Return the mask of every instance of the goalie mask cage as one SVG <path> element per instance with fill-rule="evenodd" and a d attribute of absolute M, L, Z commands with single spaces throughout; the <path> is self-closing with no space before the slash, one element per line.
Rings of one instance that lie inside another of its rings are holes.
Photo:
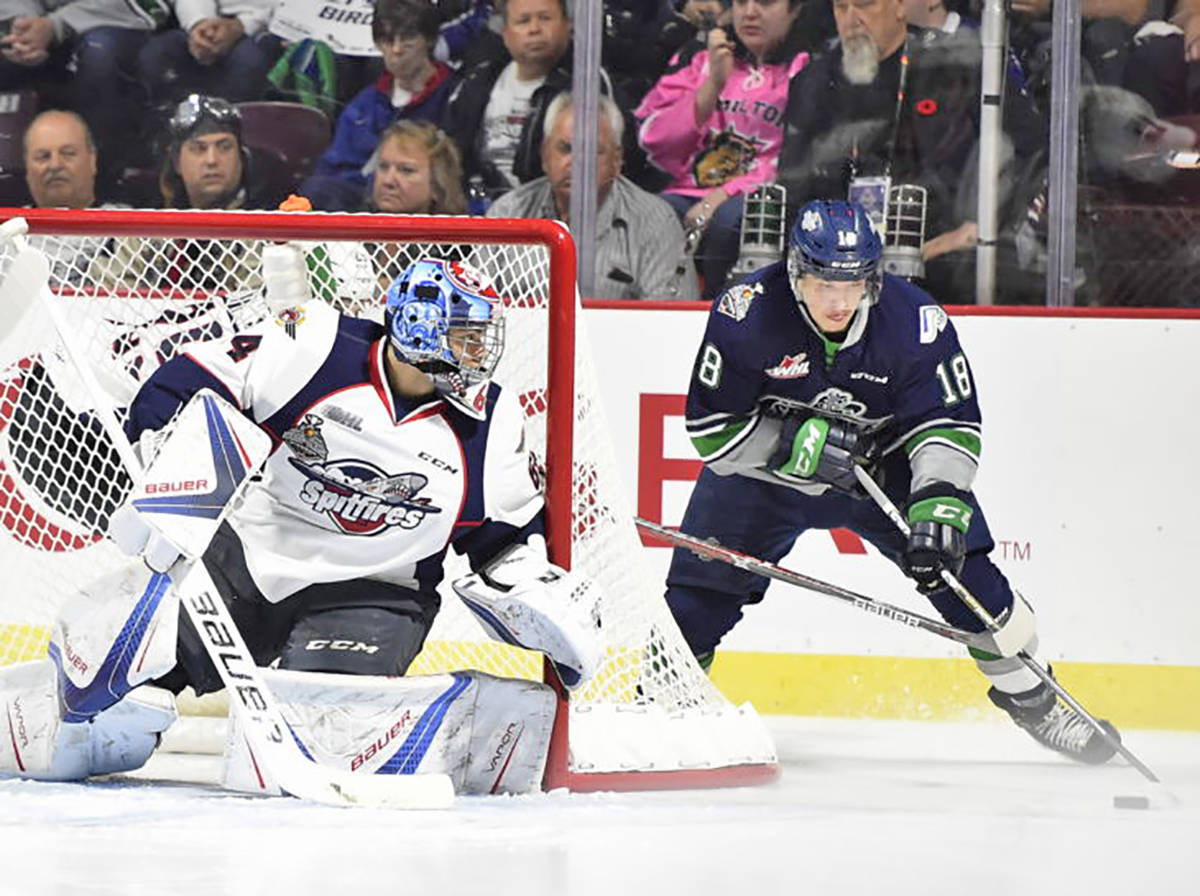
<path fill-rule="evenodd" d="M 732 706 L 695 663 L 662 599 L 662 584 L 649 575 L 616 467 L 585 339 L 579 327 L 574 247 L 566 228 L 552 221 L 375 215 L 216 212 L 20 210 L 29 223 L 31 243 L 47 253 L 51 267 L 51 294 L 65 311 L 98 379 L 122 413 L 146 376 L 188 342 L 227 337 L 267 316 L 258 262 L 264 241 L 301 241 L 307 252 L 310 292 L 346 313 L 382 319 L 385 285 L 410 263 L 424 256 L 460 260 L 482 270 L 505 299 L 506 347 L 494 380 L 517 394 L 526 413 L 526 436 L 535 475 L 544 477 L 548 545 L 554 562 L 584 571 L 601 585 L 606 656 L 594 679 L 567 697 L 540 656 L 489 641 L 444 584 L 441 611 L 409 675 L 473 668 L 501 676 L 541 679 L 553 684 L 561 697 L 543 786 L 583 790 L 622 790 L 743 785 L 770 780 L 779 770 L 770 737 L 753 708 Z M 106 437 L 90 417 L 90 402 L 47 318 L 36 305 L 17 332 L 0 333 L 0 557 L 8 582 L 0 599 L 0 665 L 43 656 L 56 609 L 83 585 L 127 560 L 103 535 L 107 519 L 129 487 Z M 446 581 L 465 569 L 450 551 Z M 0 246 L 0 275 L 5 273 L 14 248 Z"/>

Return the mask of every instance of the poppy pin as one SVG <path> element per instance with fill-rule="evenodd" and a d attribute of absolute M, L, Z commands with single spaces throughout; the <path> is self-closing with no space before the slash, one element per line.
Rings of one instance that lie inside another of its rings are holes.
<path fill-rule="evenodd" d="M 939 109 L 937 101 L 931 98 L 918 100 L 915 104 L 915 110 L 919 115 L 926 116 L 931 116 L 937 113 Z"/>

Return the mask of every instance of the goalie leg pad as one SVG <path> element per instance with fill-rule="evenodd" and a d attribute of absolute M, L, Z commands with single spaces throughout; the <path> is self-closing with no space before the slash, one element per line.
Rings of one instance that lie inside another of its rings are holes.
<path fill-rule="evenodd" d="M 100 713 L 91 722 L 69 723 L 60 721 L 57 667 L 49 659 L 20 664 L 0 670 L 0 703 L 8 736 L 0 738 L 0 774 L 50 781 L 79 781 L 89 776 L 136 769 L 144 764 L 158 744 L 161 734 L 177 717 L 172 694 L 159 688 L 146 685 L 131 692 L 124 700 Z"/>
<path fill-rule="evenodd" d="M 31 777 L 46 773 L 52 767 L 61 725 L 57 687 L 57 669 L 50 660 L 44 659 L 0 668 L 0 705 L 4 709 L 0 721 L 6 730 L 0 736 L 0 774 Z"/>
<path fill-rule="evenodd" d="M 564 684 L 571 689 L 593 677 L 603 655 L 599 613 L 600 591 L 590 579 L 567 571 L 533 555 L 534 550 L 519 544 L 503 553 L 483 570 L 452 582 L 453 589 L 491 637 L 499 641 L 543 653 L 555 664 Z"/>
<path fill-rule="evenodd" d="M 457 793 L 524 793 L 539 790 L 557 705 L 552 689 L 538 682 L 497 678 L 475 671 L 406 678 L 344 675 L 283 670 L 261 670 L 265 681 L 283 704 L 283 715 L 306 755 L 322 765 L 363 774 L 403 774 L 444 773 L 451 777 Z M 230 789 L 278 796 L 280 789 L 252 751 L 235 715 L 229 727 L 222 784 Z"/>
<path fill-rule="evenodd" d="M 167 673 L 175 664 L 179 603 L 166 575 L 151 572 L 139 559 L 95 581 L 64 605 L 52 633 L 49 653 L 60 672 L 64 720 L 71 723 L 86 721 L 123 698 L 137 685 Z"/>

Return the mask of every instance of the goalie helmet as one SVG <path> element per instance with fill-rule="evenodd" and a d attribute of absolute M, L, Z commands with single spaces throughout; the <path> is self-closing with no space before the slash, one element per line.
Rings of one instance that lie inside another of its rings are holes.
<path fill-rule="evenodd" d="M 841 200 L 812 200 L 802 207 L 789 235 L 788 258 L 788 274 L 794 288 L 797 281 L 806 274 L 830 281 L 867 281 L 869 297 L 878 285 L 882 253 L 882 243 L 864 208 L 856 202 Z"/>
<path fill-rule="evenodd" d="M 503 304 L 501 298 L 478 271 L 459 262 L 427 259 L 415 262 L 394 281 L 387 291 L 386 326 L 391 345 L 402 360 L 430 376 L 439 395 L 455 403 L 474 416 L 482 418 L 487 385 L 502 355 L 504 343 Z"/>

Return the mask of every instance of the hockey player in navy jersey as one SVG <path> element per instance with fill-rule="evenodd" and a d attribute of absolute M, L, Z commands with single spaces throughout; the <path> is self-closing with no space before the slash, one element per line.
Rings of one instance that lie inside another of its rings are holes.
<path fill-rule="evenodd" d="M 984 626 L 941 580 L 942 569 L 955 574 L 1028 654 L 1037 649 L 1033 613 L 988 556 L 994 545 L 984 517 L 971 490 L 981 447 L 981 416 L 970 367 L 948 315 L 925 291 L 880 270 L 882 244 L 861 206 L 851 202 L 815 200 L 802 207 L 790 235 L 787 260 L 763 269 L 725 291 L 714 303 L 693 371 L 686 407 L 686 428 L 705 465 L 688 503 L 681 530 L 772 562 L 780 561 L 804 530 L 844 527 L 860 534 L 905 571 L 948 623 L 979 633 Z M 740 620 L 744 606 L 762 600 L 767 580 L 728 565 L 704 561 L 678 547 L 668 573 L 666 599 L 689 645 L 703 664 L 709 663 L 721 638 Z M 971 654 L 990 683 L 989 698 L 1041 743 L 1082 762 L 1102 763 L 1116 750 L 1012 654 L 1000 655 L 971 647 Z M 865 465 L 905 514 L 912 534 L 906 539 L 858 485 L 855 465 Z"/>
<path fill-rule="evenodd" d="M 588 680 L 600 661 L 596 591 L 587 580 L 548 563 L 543 535 L 543 504 L 523 439 L 524 414 L 515 396 L 491 379 L 504 347 L 503 300 L 477 271 L 459 262 L 425 260 L 414 263 L 388 289 L 384 325 L 343 315 L 308 295 L 303 255 L 289 245 L 264 250 L 264 265 L 285 256 L 272 283 L 288 282 L 297 301 L 228 339 L 190 345 L 146 379 L 130 408 L 125 431 L 146 457 L 160 432 L 193 395 L 210 389 L 268 433 L 276 446 L 242 504 L 216 530 L 202 559 L 258 665 L 302 672 L 374 677 L 379 684 L 350 686 L 361 706 L 395 699 L 396 686 L 377 677 L 403 675 L 421 649 L 440 604 L 437 590 L 448 548 L 467 555 L 474 573 L 452 583 L 460 598 L 494 638 L 546 653 L 569 688 Z M 47 708 L 40 723 L 58 746 L 41 752 L 40 768 L 17 750 L 0 748 L 0 771 L 60 779 L 134 768 L 145 761 L 174 712 L 168 695 L 190 685 L 201 695 L 223 684 L 188 617 L 179 618 L 177 640 L 161 648 L 119 642 L 119 648 L 140 658 L 127 680 L 70 690 L 102 692 L 62 724 Z M 555 695 L 545 685 L 460 673 L 452 690 L 414 698 L 413 719 L 434 699 L 447 739 L 445 767 L 462 772 L 471 757 L 492 757 L 489 740 L 515 718 L 523 727 L 522 754 L 481 778 L 462 785 L 468 790 L 523 790 L 540 783 Z M 139 561 L 104 598 L 67 613 L 76 644 L 58 647 L 58 698 L 50 661 L 38 661 L 15 673 L 0 672 L 0 707 L 60 706 L 64 699 L 62 655 L 78 666 L 105 667 L 113 653 L 75 662 L 79 644 L 99 645 L 108 629 L 129 637 L 119 592 L 136 596 L 147 574 Z M 159 573 L 177 570 L 178 553 L 127 504 L 113 515 L 109 535 Z M 380 733 L 355 719 L 400 718 L 400 709 L 335 716 L 341 750 L 331 760 L 355 768 L 355 738 L 372 745 Z M 329 728 L 313 705 L 332 692 L 325 681 L 299 704 L 310 708 L 314 732 Z M 461 693 L 468 678 L 490 697 Z"/>

